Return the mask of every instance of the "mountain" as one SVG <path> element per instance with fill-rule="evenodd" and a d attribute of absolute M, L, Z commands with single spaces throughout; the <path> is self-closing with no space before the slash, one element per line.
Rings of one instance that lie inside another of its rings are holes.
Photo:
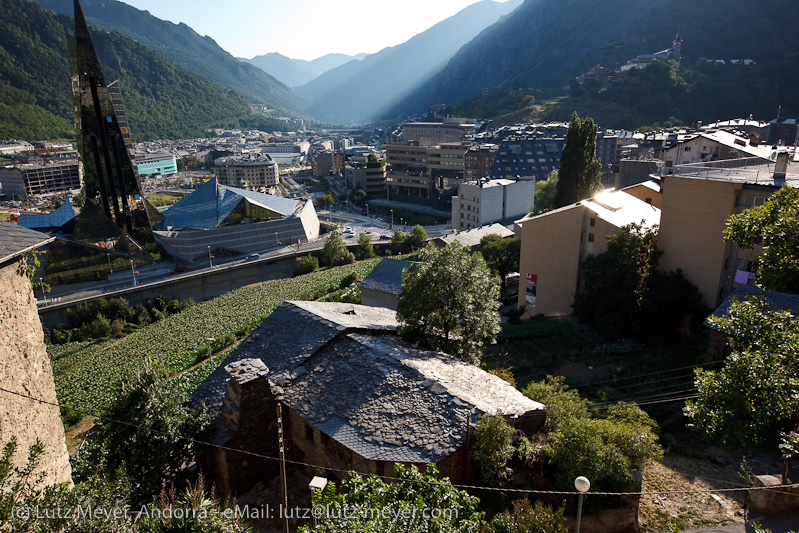
<path fill-rule="evenodd" d="M 367 56 L 362 61 L 352 61 L 331 70 L 302 86 L 294 88 L 294 92 L 309 103 L 308 112 L 320 120 L 333 123 L 350 123 L 366 121 L 377 118 L 445 66 L 453 55 L 487 26 L 510 13 L 519 5 L 519 0 L 510 0 L 502 4 L 491 0 L 483 0 L 464 9 L 404 43 Z"/>
<path fill-rule="evenodd" d="M 251 59 L 239 58 L 239 60 L 253 64 L 289 87 L 296 87 L 307 83 L 325 72 L 350 61 L 363 59 L 367 54 L 359 54 L 355 56 L 350 56 L 345 54 L 331 53 L 310 61 L 290 58 L 278 53 L 270 53 L 263 55 L 256 56 Z"/>
<path fill-rule="evenodd" d="M 223 87 L 233 90 L 253 102 L 264 104 L 291 115 L 304 116 L 305 103 L 293 94 L 289 88 L 253 65 L 241 62 L 225 51 L 210 37 L 202 37 L 184 23 L 176 24 L 156 18 L 146 11 L 142 11 L 115 0 L 83 0 L 81 4 L 88 23 L 110 31 L 116 31 L 156 52 L 167 59 L 192 71 Z M 71 16 L 73 7 L 71 2 L 63 0 L 32 0 L 46 9 Z"/>
<path fill-rule="evenodd" d="M 683 64 L 690 64 L 701 58 L 752 58 L 759 62 L 789 57 L 799 53 L 799 46 L 792 36 L 791 23 L 799 12 L 799 4 L 788 0 L 707 0 L 701 3 L 690 0 L 616 0 L 605 2 L 590 0 L 527 0 L 512 16 L 488 28 L 460 50 L 443 70 L 391 110 L 389 115 L 396 116 L 426 111 L 432 103 L 456 103 L 486 92 L 491 93 L 514 85 L 543 88 L 568 86 L 582 70 L 599 63 L 615 68 L 638 54 L 651 53 L 668 48 L 678 31 L 683 39 Z"/>
<path fill-rule="evenodd" d="M 74 23 L 69 17 L 52 13 L 27 0 L 3 0 L 0 4 L 0 138 L 16 138 L 30 141 L 74 137 L 74 131 L 67 32 L 74 32 Z M 141 45 L 115 32 L 102 32 L 92 28 L 92 36 L 107 82 L 119 80 L 132 133 L 136 140 L 163 138 L 195 137 L 205 135 L 208 128 L 224 125 L 240 126 L 266 120 L 252 112 L 247 103 L 240 95 L 212 83 L 203 77 L 171 62 Z"/>

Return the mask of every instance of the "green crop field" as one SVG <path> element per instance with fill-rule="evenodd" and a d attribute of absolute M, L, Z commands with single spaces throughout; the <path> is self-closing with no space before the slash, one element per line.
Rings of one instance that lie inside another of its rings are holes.
<path fill-rule="evenodd" d="M 241 337 L 253 329 L 284 300 L 312 300 L 338 288 L 342 280 L 354 272 L 360 280 L 370 273 L 380 259 L 373 259 L 352 264 L 318 271 L 298 277 L 268 281 L 263 283 L 238 289 L 214 299 L 199 304 L 137 331 L 121 339 L 51 345 L 47 347 L 53 368 L 58 398 L 62 404 L 67 403 L 86 414 L 102 412 L 113 398 L 120 382 L 136 371 L 147 357 L 165 365 L 171 373 L 175 374 L 192 366 L 197 360 L 198 353 L 207 348 L 206 337 L 218 338 L 233 334 Z M 207 363 L 191 371 L 192 383 L 205 378 L 199 375 L 204 371 L 210 373 L 211 365 Z"/>

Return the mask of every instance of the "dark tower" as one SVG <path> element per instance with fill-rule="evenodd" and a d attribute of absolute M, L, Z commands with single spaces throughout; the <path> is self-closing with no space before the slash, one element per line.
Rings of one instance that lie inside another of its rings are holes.
<path fill-rule="evenodd" d="M 150 211 L 140 189 L 137 171 L 131 161 L 126 144 L 127 125 L 119 89 L 110 90 L 106 84 L 79 0 L 74 0 L 75 22 L 75 34 L 71 41 L 71 57 L 72 83 L 78 150 L 84 163 L 83 208 L 77 219 L 72 239 L 106 251 L 149 259 L 149 255 L 141 246 L 152 239 L 150 214 L 158 211 Z M 120 118 L 117 110 L 122 112 Z"/>

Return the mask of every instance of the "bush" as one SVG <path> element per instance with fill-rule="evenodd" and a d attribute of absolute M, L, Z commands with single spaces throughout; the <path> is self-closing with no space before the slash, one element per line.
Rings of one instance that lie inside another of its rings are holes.
<path fill-rule="evenodd" d="M 486 371 L 491 374 L 501 378 L 515 388 L 516 386 L 516 381 L 514 376 L 511 370 L 503 368 L 496 369 L 490 369 Z"/>
<path fill-rule="evenodd" d="M 319 262 L 317 258 L 309 254 L 306 256 L 296 258 L 295 269 L 295 275 L 301 275 L 309 273 L 315 271 L 319 268 Z"/>
<path fill-rule="evenodd" d="M 506 465 L 512 457 L 515 450 L 513 443 L 514 430 L 500 414 L 495 416 L 483 416 L 478 419 L 475 429 L 474 457 L 479 466 L 482 477 L 486 481 L 496 478 L 507 478 Z"/>
<path fill-rule="evenodd" d="M 339 283 L 339 288 L 344 288 L 348 287 L 352 284 L 357 280 L 357 275 L 354 271 L 343 278 L 340 284 Z"/>
<path fill-rule="evenodd" d="M 495 516 L 491 522 L 491 532 L 496 533 L 567 533 L 568 531 L 565 525 L 564 507 L 555 510 L 537 500 L 532 507 L 528 499 L 513 501 L 513 512 L 506 511 Z"/>
<path fill-rule="evenodd" d="M 536 382 L 530 382 L 522 392 L 525 396 L 546 406 L 547 411 L 546 428 L 550 431 L 558 431 L 565 422 L 574 419 L 588 419 L 588 401 L 581 398 L 577 390 L 569 388 L 565 383 L 565 376 L 547 376 L 546 381 Z"/>

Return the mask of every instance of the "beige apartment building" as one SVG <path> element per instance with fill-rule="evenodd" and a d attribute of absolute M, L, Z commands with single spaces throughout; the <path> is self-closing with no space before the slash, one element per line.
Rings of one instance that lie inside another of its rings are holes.
<path fill-rule="evenodd" d="M 784 184 L 799 188 L 799 173 L 787 166 L 787 152 L 784 163 L 784 174 L 775 176 L 775 164 L 755 160 L 737 160 L 742 167 L 728 168 L 707 164 L 687 165 L 675 167 L 675 173 L 664 177 L 663 192 L 662 217 L 657 246 L 663 251 L 659 267 L 666 272 L 682 268 L 687 279 L 699 289 L 705 305 L 713 309 L 724 300 L 738 283 L 745 283 L 751 278 L 752 264 L 757 255 L 757 250 L 739 250 L 735 244 L 724 240 L 722 233 L 730 216 L 753 206 L 761 205 Z"/>
<path fill-rule="evenodd" d="M 518 305 L 526 307 L 525 318 L 541 314 L 548 316 L 571 315 L 574 296 L 579 291 L 581 266 L 587 255 L 603 253 L 607 248 L 607 237 L 618 232 L 619 228 L 632 223 L 639 223 L 649 228 L 660 223 L 661 211 L 657 207 L 623 191 L 604 191 L 589 199 L 536 216 L 523 219 L 517 222 L 521 227 L 520 283 Z"/>
<path fill-rule="evenodd" d="M 221 158 L 215 161 L 216 174 L 219 184 L 239 188 L 251 190 L 266 189 L 276 186 L 279 182 L 278 166 L 268 154 L 258 154 L 257 155 L 235 156 Z"/>
<path fill-rule="evenodd" d="M 422 146 L 434 146 L 443 143 L 463 141 L 467 135 L 473 131 L 475 126 L 474 122 L 463 122 L 457 119 L 445 119 L 445 122 L 428 122 L 406 123 L 403 126 L 403 139 L 407 142 L 416 142 Z"/>

